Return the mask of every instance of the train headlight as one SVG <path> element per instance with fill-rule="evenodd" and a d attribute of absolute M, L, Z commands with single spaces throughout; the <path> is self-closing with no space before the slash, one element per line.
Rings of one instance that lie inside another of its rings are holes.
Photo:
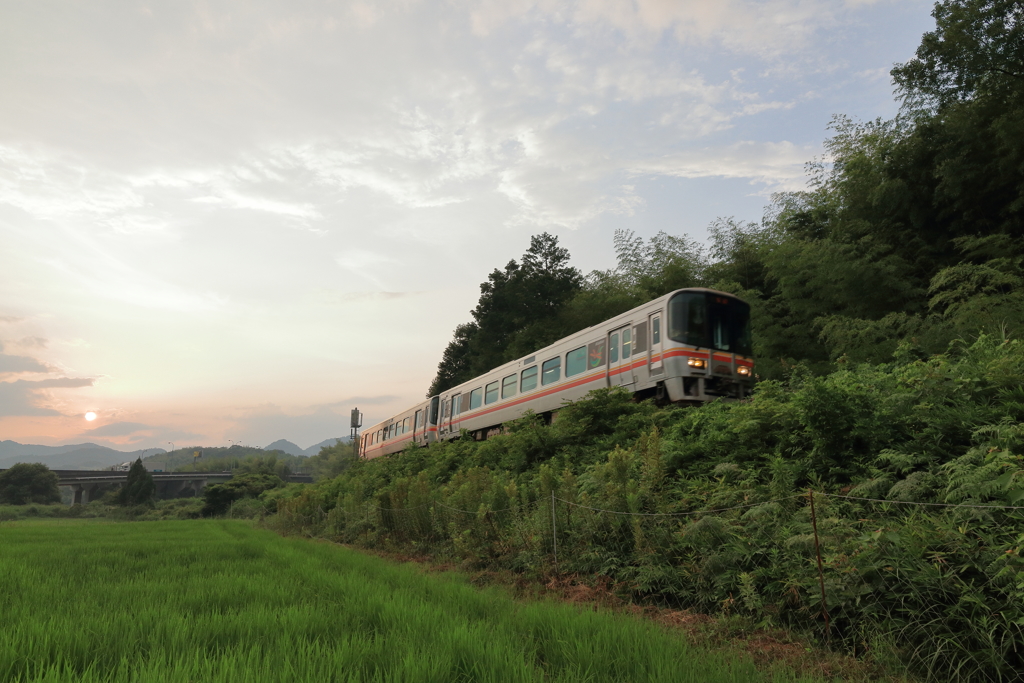
<path fill-rule="evenodd" d="M 705 368 L 705 362 L 703 359 L 695 358 L 689 358 L 687 363 L 690 367 L 699 368 Z"/>
<path fill-rule="evenodd" d="M 751 376 L 751 368 L 744 366 L 739 366 L 737 369 L 737 373 L 742 376 L 747 377 Z"/>

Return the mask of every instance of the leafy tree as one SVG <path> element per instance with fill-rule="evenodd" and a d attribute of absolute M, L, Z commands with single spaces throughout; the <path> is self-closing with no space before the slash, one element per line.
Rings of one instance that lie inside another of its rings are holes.
<path fill-rule="evenodd" d="M 445 351 L 436 376 L 426 395 L 431 396 L 491 369 L 511 359 L 557 340 L 562 334 L 552 323 L 565 305 L 581 288 L 584 276 L 569 264 L 569 250 L 559 246 L 557 237 L 544 233 L 532 237 L 530 247 L 519 262 L 512 260 L 501 270 L 495 269 L 481 285 L 481 295 L 477 306 L 472 312 L 473 322 L 459 326 Z"/>
<path fill-rule="evenodd" d="M 114 500 L 117 505 L 126 506 L 151 505 L 156 497 L 156 487 L 152 476 L 146 469 L 140 457 L 132 465 L 128 472 L 125 484 L 116 494 Z"/>
<path fill-rule="evenodd" d="M 0 503 L 13 505 L 44 504 L 60 502 L 61 498 L 58 483 L 58 476 L 43 463 L 19 463 L 0 473 Z"/>
<path fill-rule="evenodd" d="M 427 397 L 432 397 L 472 376 L 472 356 L 471 343 L 475 334 L 480 330 L 474 322 L 459 324 L 455 329 L 453 339 L 445 349 L 435 377 L 427 391 Z"/>
<path fill-rule="evenodd" d="M 338 442 L 334 446 L 323 446 L 318 454 L 309 458 L 309 464 L 313 473 L 318 479 L 335 477 L 353 464 L 356 460 L 356 442 Z"/>
<path fill-rule="evenodd" d="M 1005 98 L 1018 96 L 1024 83 L 1024 8 L 1018 0 L 948 0 L 936 3 L 933 13 L 937 25 L 936 30 L 925 34 L 914 59 L 893 69 L 892 74 L 905 101 L 912 103 L 928 103 L 940 107 L 985 96 Z"/>
<path fill-rule="evenodd" d="M 670 235 L 662 231 L 646 242 L 631 231 L 615 230 L 614 241 L 618 264 L 616 269 L 617 285 L 634 291 L 641 303 L 676 289 L 704 285 L 707 263 L 703 246 L 689 237 Z"/>

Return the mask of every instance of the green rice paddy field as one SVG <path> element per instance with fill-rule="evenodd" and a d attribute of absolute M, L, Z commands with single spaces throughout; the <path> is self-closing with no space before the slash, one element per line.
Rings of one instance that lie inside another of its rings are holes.
<path fill-rule="evenodd" d="M 683 637 L 651 624 L 615 614 L 582 610 L 558 603 L 519 603 L 497 590 L 481 591 L 456 575 L 423 574 L 414 567 L 397 565 L 332 545 L 282 537 L 235 520 L 123 523 L 91 520 L 0 522 L 0 682 L 263 682 L 389 681 L 443 683 L 462 681 L 582 681 L 749 682 L 797 679 L 759 674 L 748 661 L 688 647 Z"/>

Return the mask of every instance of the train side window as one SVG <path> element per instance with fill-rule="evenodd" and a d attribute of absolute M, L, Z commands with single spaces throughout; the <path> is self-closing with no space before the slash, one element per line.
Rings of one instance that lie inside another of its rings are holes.
<path fill-rule="evenodd" d="M 409 426 L 410 418 L 406 417 L 403 421 L 402 429 L 402 433 L 404 434 L 409 432 Z"/>
<path fill-rule="evenodd" d="M 622 331 L 622 355 L 623 361 L 631 356 L 631 343 L 632 335 L 630 329 L 628 327 Z"/>
<path fill-rule="evenodd" d="M 502 379 L 501 398 L 504 399 L 514 396 L 517 390 L 517 374 L 513 374 Z"/>
<path fill-rule="evenodd" d="M 537 366 L 535 365 L 522 371 L 520 386 L 522 392 L 527 392 L 537 387 Z"/>
<path fill-rule="evenodd" d="M 589 369 L 595 369 L 604 366 L 606 362 L 605 356 L 606 354 L 606 339 L 599 339 L 587 345 L 587 365 Z"/>
<path fill-rule="evenodd" d="M 652 321 L 652 345 L 660 344 L 660 317 L 654 317 Z"/>
<path fill-rule="evenodd" d="M 561 356 L 545 361 L 542 365 L 542 385 L 547 385 L 556 382 L 560 379 L 561 367 Z"/>
<path fill-rule="evenodd" d="M 613 363 L 618 362 L 619 358 L 619 333 L 615 333 L 610 336 L 610 346 L 609 350 L 610 358 L 610 362 Z"/>
<path fill-rule="evenodd" d="M 498 400 L 498 381 L 494 381 L 486 385 L 485 390 L 485 403 L 490 404 Z"/>
<path fill-rule="evenodd" d="M 587 360 L 586 347 L 582 346 L 569 352 L 566 355 L 565 375 L 567 378 L 581 373 L 586 370 Z"/>
<path fill-rule="evenodd" d="M 469 409 L 473 410 L 479 407 L 482 403 L 483 389 L 479 387 L 471 391 L 470 396 L 470 402 Z"/>
<path fill-rule="evenodd" d="M 422 416 L 423 410 L 417 410 L 414 417 L 414 431 L 419 430 L 423 425 L 422 420 Z"/>
<path fill-rule="evenodd" d="M 460 394 L 453 397 L 453 406 L 452 413 L 453 417 L 461 413 L 462 411 L 462 395 Z"/>
<path fill-rule="evenodd" d="M 632 349 L 633 354 L 635 354 L 647 351 L 647 325 L 646 320 L 634 327 L 634 333 Z"/>

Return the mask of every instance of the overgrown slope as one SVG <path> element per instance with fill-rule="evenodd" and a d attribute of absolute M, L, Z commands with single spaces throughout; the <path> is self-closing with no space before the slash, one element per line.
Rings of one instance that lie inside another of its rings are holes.
<path fill-rule="evenodd" d="M 1024 501 L 1024 343 L 982 336 L 972 343 L 955 342 L 946 353 L 929 357 L 906 345 L 890 364 L 844 366 L 822 377 L 797 368 L 786 381 L 762 381 L 750 402 L 716 403 L 688 409 L 633 402 L 625 392 L 603 391 L 563 409 L 550 427 L 529 415 L 510 426 L 509 432 L 482 443 L 464 439 L 355 464 L 341 475 L 279 503 L 279 522 L 292 530 L 367 547 L 397 549 L 537 575 L 555 571 L 555 543 L 559 572 L 610 580 L 636 599 L 648 598 L 707 612 L 743 614 L 754 623 L 787 625 L 829 640 L 834 647 L 871 656 L 936 680 L 1017 680 L 1024 667 L 1024 566 L 1019 553 L 1024 537 Z M 816 523 L 824 569 L 819 576 L 812 521 Z M 825 630 L 819 581 L 823 580 L 830 630 Z M 808 490 L 815 490 L 816 517 L 811 519 Z"/>

